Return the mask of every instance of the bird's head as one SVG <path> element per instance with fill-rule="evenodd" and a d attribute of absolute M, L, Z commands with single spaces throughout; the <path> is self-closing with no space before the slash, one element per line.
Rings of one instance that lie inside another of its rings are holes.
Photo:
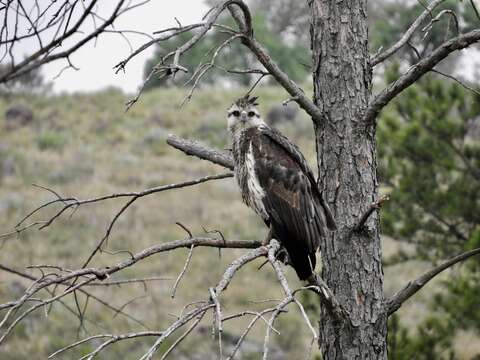
<path fill-rule="evenodd" d="M 228 128 L 232 133 L 236 133 L 247 129 L 253 127 L 257 127 L 265 123 L 261 117 L 259 112 L 257 108 L 258 104 L 257 101 L 258 97 L 251 97 L 247 95 L 239 99 L 234 102 L 227 111 L 227 116 Z"/>

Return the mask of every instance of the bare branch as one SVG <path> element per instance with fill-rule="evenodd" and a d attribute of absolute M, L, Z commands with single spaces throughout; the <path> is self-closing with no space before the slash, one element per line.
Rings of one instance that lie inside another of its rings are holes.
<path fill-rule="evenodd" d="M 197 141 L 185 139 L 176 136 L 172 134 L 167 138 L 167 143 L 175 148 L 180 150 L 184 152 L 185 154 L 198 157 L 198 158 L 209 161 L 215 164 L 220 165 L 229 169 L 233 171 L 233 159 L 230 153 L 210 148 L 202 144 Z"/>
<path fill-rule="evenodd" d="M 174 298 L 175 296 L 176 290 L 181 279 L 185 273 L 191 260 L 191 258 L 193 254 L 194 245 L 193 244 L 190 248 L 185 264 L 182 270 L 178 276 L 176 280 L 172 289 L 172 292 L 171 297 Z"/>
<path fill-rule="evenodd" d="M 470 0 L 470 3 L 474 11 L 476 16 L 478 19 L 479 21 L 480 19 L 480 14 L 474 2 L 474 0 Z"/>
<path fill-rule="evenodd" d="M 459 33 L 459 22 L 456 14 L 453 10 L 445 9 L 438 13 L 437 16 L 430 21 L 430 23 L 423 28 L 422 31 L 424 31 L 424 38 L 426 38 L 430 31 L 433 27 L 436 22 L 438 22 L 443 15 L 450 15 L 450 19 L 454 18 L 453 19 L 455 24 L 456 34 L 457 36 Z M 448 35 L 449 30 L 449 26 L 448 26 L 446 31 L 446 35 Z"/>
<path fill-rule="evenodd" d="M 443 72 L 433 69 L 431 71 L 442 76 L 452 80 L 456 82 L 467 90 L 475 94 L 480 96 L 480 91 L 479 91 L 453 75 L 447 74 Z"/>
<path fill-rule="evenodd" d="M 41 307 L 50 304 L 75 291 L 81 290 L 82 287 L 98 279 L 102 280 L 107 278 L 112 274 L 131 266 L 144 259 L 158 253 L 180 248 L 186 248 L 202 246 L 221 248 L 256 248 L 250 256 L 242 257 L 242 262 L 228 269 L 221 283 L 217 288 L 222 291 L 228 284 L 236 270 L 244 264 L 260 256 L 264 255 L 267 250 L 257 241 L 228 241 L 221 239 L 195 237 L 195 238 L 174 241 L 153 246 L 138 253 L 128 259 L 111 266 L 103 268 L 84 268 L 61 275 L 54 273 L 45 275 L 38 279 L 28 288 L 23 296 L 19 300 L 1 305 L 0 308 L 9 308 L 0 324 L 4 324 L 15 312 L 20 306 L 29 301 L 33 301 L 37 303 L 17 317 L 4 332 L 0 337 L 1 344 L 16 325 L 32 312 Z M 45 300 L 35 299 L 32 296 L 41 290 L 56 284 L 69 285 L 64 292 Z M 79 278 L 85 279 L 75 285 L 69 282 Z"/>
<path fill-rule="evenodd" d="M 184 339 L 193 331 L 200 322 L 205 314 L 205 312 L 204 312 L 200 314 L 192 325 L 178 338 L 162 356 L 163 357 L 159 360 L 164 360 L 180 343 Z"/>
<path fill-rule="evenodd" d="M 421 25 L 424 21 L 438 5 L 446 0 L 433 0 L 428 6 L 416 20 L 412 24 L 403 35 L 396 43 L 386 50 L 375 55 L 370 59 L 370 63 L 372 67 L 382 62 L 397 52 L 401 48 L 406 44 L 407 44 L 415 32 Z"/>
<path fill-rule="evenodd" d="M 370 104 L 365 113 L 364 119 L 366 124 L 374 123 L 379 112 L 395 97 L 415 82 L 451 53 L 457 50 L 463 49 L 480 40 L 480 29 L 476 29 L 464 34 L 460 35 L 445 42 L 435 50 L 410 68 L 407 72 L 400 76 L 396 81 L 392 83 L 376 96 Z"/>
<path fill-rule="evenodd" d="M 209 291 L 211 299 L 215 306 L 214 319 L 214 327 L 216 327 L 218 335 L 219 351 L 219 359 L 221 360 L 223 359 L 222 338 L 222 331 L 223 333 L 222 324 L 222 316 L 220 303 L 214 289 L 210 287 Z"/>
<path fill-rule="evenodd" d="M 215 22 L 222 12 L 231 4 L 236 4 L 239 6 L 247 6 L 240 0 L 227 0 L 219 3 L 208 11 L 208 13 L 204 16 L 205 22 L 198 26 L 197 27 L 197 32 L 186 42 L 175 50 L 168 53 L 155 65 L 147 76 L 135 97 L 127 103 L 127 110 L 137 102 L 143 91 L 145 86 L 152 77 L 153 75 L 158 74 L 162 77 L 171 76 L 173 78 L 178 71 L 188 72 L 188 70 L 180 64 L 180 59 L 182 55 L 198 43 L 214 25 Z M 166 63 L 172 56 L 173 58 L 172 63 L 166 64 Z M 133 57 L 145 49 L 145 47 L 134 54 Z M 123 62 L 116 66 L 125 67 Z M 251 24 L 251 19 L 248 20 Z"/>
<path fill-rule="evenodd" d="M 86 7 L 78 20 L 68 29 L 71 13 L 76 2 L 64 12 L 60 15 L 61 8 L 57 14 L 61 19 L 60 26 L 64 20 L 66 23 L 65 29 L 61 35 L 59 34 L 60 25 L 57 32 L 51 41 L 47 44 L 40 44 L 40 48 L 16 65 L 12 65 L 10 69 L 4 73 L 0 75 L 0 83 L 5 83 L 21 76 L 43 65 L 60 59 L 67 58 L 73 53 L 91 40 L 96 38 L 110 26 L 111 26 L 118 17 L 129 8 L 121 10 L 126 0 L 119 0 L 111 15 L 99 26 L 82 38 L 69 48 L 61 52 L 53 53 L 54 49 L 61 48 L 62 44 L 67 42 L 66 40 L 79 33 L 85 21 L 92 13 L 98 1 L 94 0 Z M 19 40 L 14 36 L 11 40 L 10 52 L 13 45 Z M 40 30 L 35 30 L 35 35 L 38 36 Z M 50 23 L 46 26 L 49 28 L 55 23 Z"/>
<path fill-rule="evenodd" d="M 399 291 L 388 300 L 386 304 L 387 313 L 390 315 L 399 309 L 405 301 L 414 295 L 431 280 L 440 273 L 456 264 L 480 253 L 480 248 L 478 248 L 473 250 L 465 252 L 448 260 L 436 267 L 428 271 L 415 280 L 409 282 L 404 288 Z"/>
<path fill-rule="evenodd" d="M 143 322 L 114 306 L 97 296 L 83 289 L 79 289 L 78 291 L 90 298 L 96 301 L 103 306 L 117 314 L 120 314 L 140 325 L 147 328 Z M 137 279 L 121 280 L 101 283 L 93 282 L 86 284 L 86 286 L 103 286 L 118 285 L 127 283 L 140 282 L 140 281 L 144 283 L 147 281 L 159 280 L 163 280 L 165 278 L 146 278 L 144 279 Z M 20 271 L 10 267 L 0 264 L 0 269 L 5 271 L 33 281 L 38 283 L 41 279 L 29 274 Z M 8 308 L 16 305 L 16 301 L 11 301 L 13 302 L 5 303 L 0 305 L 0 309 Z M 65 286 L 71 286 L 68 284 L 61 284 Z M 49 293 L 53 296 L 53 291 Z M 78 314 L 73 311 L 74 314 L 78 316 Z"/>
<path fill-rule="evenodd" d="M 182 102 L 181 106 L 183 106 L 186 102 L 190 100 L 194 92 L 203 76 L 211 69 L 215 66 L 215 61 L 218 56 L 223 49 L 237 39 L 241 38 L 244 34 L 239 34 L 237 33 L 228 38 L 217 47 L 214 52 L 210 62 L 200 65 L 197 70 L 187 82 L 187 83 L 193 80 L 193 84 L 189 92 Z"/>
<path fill-rule="evenodd" d="M 103 348 L 112 343 L 126 339 L 130 339 L 138 337 L 156 336 L 160 336 L 163 332 L 153 331 L 146 331 L 144 332 L 139 332 L 121 335 L 106 334 L 102 334 L 94 335 L 84 339 L 78 341 L 60 349 L 50 355 L 49 355 L 48 359 L 51 359 L 64 352 L 78 346 L 90 341 L 105 338 L 111 338 L 106 345 L 101 348 Z M 88 354 L 89 357 L 92 353 Z"/>
<path fill-rule="evenodd" d="M 384 202 L 389 200 L 389 195 L 382 195 L 379 199 L 371 204 L 370 205 L 366 212 L 363 214 L 358 223 L 354 226 L 353 231 L 357 231 L 357 232 L 362 230 L 366 222 L 371 215 L 374 211 L 379 209 L 383 206 Z"/>
<path fill-rule="evenodd" d="M 322 112 L 296 83 L 290 79 L 288 75 L 280 69 L 280 68 L 269 55 L 265 47 L 253 37 L 253 32 L 252 35 L 243 37 L 242 40 L 243 44 L 251 50 L 259 61 L 278 82 L 295 100 L 299 105 L 303 109 L 311 116 L 314 122 L 318 122 L 323 120 L 324 116 Z M 250 25 L 244 20 L 252 17 L 247 6 L 235 7 L 237 6 L 229 6 L 228 8 L 236 22 L 242 32 L 248 31 Z"/>
<path fill-rule="evenodd" d="M 116 222 L 123 213 L 138 199 L 145 196 L 164 191 L 196 185 L 208 181 L 232 177 L 233 173 L 223 173 L 225 174 L 213 175 L 204 177 L 179 183 L 164 185 L 148 189 L 138 192 L 132 192 L 116 193 L 90 199 L 80 200 L 71 197 L 65 198 L 61 198 L 56 193 L 57 199 L 41 205 L 32 211 L 17 224 L 15 231 L 0 236 L 9 236 L 20 232 L 32 227 L 32 224 L 19 228 L 26 220 L 41 209 L 56 203 L 64 203 L 63 207 L 47 221 L 34 223 L 40 225 L 39 230 L 49 226 L 67 210 L 71 208 L 77 208 L 82 205 L 89 204 L 111 199 L 126 197 L 131 197 L 114 216 L 109 225 L 105 234 L 96 246 L 82 266 L 83 268 L 87 266 L 96 253 L 102 250 L 102 247 L 107 240 Z"/>

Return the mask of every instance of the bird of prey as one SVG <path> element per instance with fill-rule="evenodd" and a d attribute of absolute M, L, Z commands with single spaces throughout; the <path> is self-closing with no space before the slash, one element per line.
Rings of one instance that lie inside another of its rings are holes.
<path fill-rule="evenodd" d="M 241 190 L 243 201 L 260 216 L 270 230 L 266 240 L 277 239 L 285 249 L 288 255 L 288 263 L 292 265 L 301 280 L 307 280 L 313 274 L 316 263 L 316 254 L 321 238 L 326 235 L 327 228 L 333 231 L 336 227 L 334 219 L 317 186 L 313 173 L 304 157 L 297 147 L 278 131 L 266 125 L 257 108 L 257 98 L 248 95 L 237 100 L 227 111 L 228 128 L 231 134 L 235 176 Z"/>

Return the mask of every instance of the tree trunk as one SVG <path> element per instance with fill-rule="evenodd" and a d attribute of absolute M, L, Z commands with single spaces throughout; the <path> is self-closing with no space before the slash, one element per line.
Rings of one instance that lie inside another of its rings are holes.
<path fill-rule="evenodd" d="M 320 326 L 320 346 L 325 360 L 338 359 L 387 359 L 386 346 L 387 318 L 383 309 L 383 275 L 381 259 L 381 248 L 377 213 L 372 214 L 362 231 L 356 233 L 352 230 L 371 203 L 377 199 L 375 127 L 367 128 L 362 120 L 371 92 L 371 68 L 369 64 L 367 15 L 366 0 L 310 0 L 311 14 L 311 40 L 313 60 L 314 101 L 322 110 L 325 120 L 316 123 L 315 128 L 320 188 L 324 190 L 324 196 L 334 210 L 338 231 L 321 244 L 323 278 L 350 315 L 349 320 L 336 320 L 326 307 L 322 307 Z"/>

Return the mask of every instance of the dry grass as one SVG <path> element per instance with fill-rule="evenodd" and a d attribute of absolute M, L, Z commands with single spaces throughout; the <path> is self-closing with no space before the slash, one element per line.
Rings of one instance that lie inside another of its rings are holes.
<path fill-rule="evenodd" d="M 13 158 L 14 169 L 11 173 L 0 175 L 0 233 L 10 230 L 17 220 L 36 205 L 51 198 L 51 194 L 31 187 L 33 182 L 52 187 L 61 194 L 85 198 L 119 191 L 136 190 L 224 171 L 219 167 L 187 157 L 166 145 L 165 140 L 168 133 L 197 138 L 220 148 L 228 146 L 225 128 L 225 108 L 241 93 L 210 90 L 200 91 L 187 106 L 179 110 L 175 105 L 180 103 L 186 91 L 173 89 L 149 92 L 128 113 L 124 113 L 125 95 L 113 90 L 72 96 L 34 97 L 0 100 L 0 115 L 14 103 L 26 103 L 34 109 L 35 119 L 30 126 L 6 132 L 1 117 L 0 162 Z M 202 227 L 221 230 L 227 239 L 259 239 L 264 237 L 266 230 L 254 214 L 242 204 L 238 191 L 231 178 L 172 192 L 158 194 L 141 200 L 125 213 L 115 228 L 107 246 L 111 250 L 127 249 L 138 251 L 153 244 L 183 238 L 186 234 L 174 224 L 178 221 L 184 224 L 196 234 L 203 233 Z M 30 231 L 7 241 L 2 248 L 2 263 L 21 269 L 30 264 L 50 263 L 72 268 L 78 268 L 103 234 L 112 215 L 122 205 L 122 201 L 112 201 L 80 208 L 71 219 L 67 217 L 43 231 Z M 119 307 L 135 297 L 140 297 L 124 309 L 143 322 L 153 329 L 163 329 L 186 303 L 207 297 L 207 288 L 215 284 L 227 263 L 243 252 L 239 250 L 224 250 L 220 257 L 215 249 L 196 249 L 192 261 L 173 301 L 170 297 L 172 281 L 149 283 L 147 293 L 141 284 L 91 290 Z M 78 320 L 56 304 L 47 318 L 41 312 L 18 328 L 0 352 L 1 359 L 40 359 L 76 339 Z M 281 293 L 272 272 L 267 266 L 257 271 L 258 262 L 241 271 L 221 299 L 226 313 L 233 313 L 241 308 L 259 309 L 260 305 L 248 301 L 264 298 L 279 298 Z M 293 359 L 303 356 L 304 345 L 311 340 L 308 330 L 293 308 L 278 325 L 283 336 L 273 336 L 273 342 Z M 160 275 L 175 278 L 183 266 L 187 253 L 185 249 L 170 254 L 156 256 L 123 273 L 122 278 Z M 90 301 L 87 334 L 141 330 L 140 326 Z M 313 132 L 308 120 L 301 114 L 295 123 L 281 125 L 281 129 L 300 146 L 313 165 L 314 159 Z M 426 264 L 412 263 L 386 269 L 386 292 L 390 293 L 426 268 Z M 430 287 L 401 311 L 406 323 L 413 325 L 421 318 L 434 285 Z M 134 358 L 152 342 L 150 338 L 112 347 L 104 358 Z M 11 300 L 26 282 L 1 272 L 0 301 Z M 287 98 L 280 88 L 259 88 L 262 112 Z M 208 351 L 216 344 L 212 336 L 197 336 L 182 346 L 185 351 L 194 347 L 199 353 Z M 95 265 L 115 263 L 126 256 L 101 254 L 94 261 Z M 248 320 L 243 319 L 225 325 L 226 333 L 239 334 Z M 265 328 L 260 324 L 248 338 L 253 344 L 262 342 Z M 399 244 L 386 240 L 384 253 L 395 252 Z M 292 287 L 299 285 L 292 271 L 287 270 Z M 208 327 L 212 320 L 207 318 L 201 323 Z M 80 336 L 86 336 L 85 330 L 81 330 Z M 73 300 L 66 301 L 73 308 Z"/>

